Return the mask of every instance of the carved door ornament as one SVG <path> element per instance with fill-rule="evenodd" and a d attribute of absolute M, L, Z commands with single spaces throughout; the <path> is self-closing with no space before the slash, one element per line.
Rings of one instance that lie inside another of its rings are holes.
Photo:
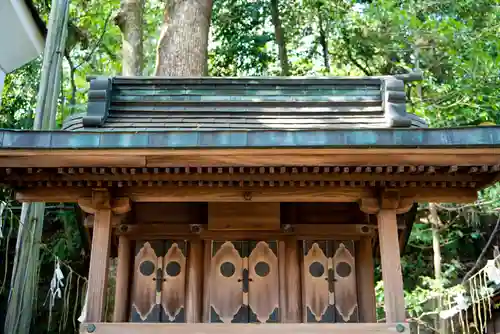
<path fill-rule="evenodd" d="M 134 264 L 134 273 L 131 303 L 131 322 L 184 322 L 185 275 L 186 262 L 185 253 L 185 249 L 186 245 L 184 241 L 138 241 L 136 247 L 136 254 Z"/>
<path fill-rule="evenodd" d="M 303 273 L 304 280 L 302 288 L 304 291 L 304 299 L 303 303 L 305 322 L 358 322 L 357 307 L 357 300 L 354 251 L 354 244 L 352 240 L 346 241 L 304 241 Z"/>
<path fill-rule="evenodd" d="M 230 241 L 222 242 L 214 241 L 212 245 L 212 252 L 210 286 L 210 322 L 238 323 L 257 322 L 261 323 L 278 321 L 279 298 L 278 277 L 277 243 L 273 242 Z"/>

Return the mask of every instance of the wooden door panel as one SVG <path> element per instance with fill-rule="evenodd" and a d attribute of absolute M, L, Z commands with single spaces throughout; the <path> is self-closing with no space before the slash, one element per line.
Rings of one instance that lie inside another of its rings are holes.
<path fill-rule="evenodd" d="M 262 323 L 269 322 L 279 322 L 279 274 L 278 265 L 277 242 L 274 241 L 270 242 L 261 241 L 259 242 L 250 242 L 250 254 L 248 260 L 249 280 L 250 278 L 248 296 L 250 318 L 250 322 L 258 322 Z"/>
<path fill-rule="evenodd" d="M 331 255 L 333 245 L 331 241 L 304 241 L 303 276 L 303 306 L 305 318 L 305 322 L 335 322 L 334 311 L 333 306 L 334 306 L 331 263 Z"/>
<path fill-rule="evenodd" d="M 171 240 L 163 241 L 158 240 L 152 241 L 143 241 L 136 241 L 136 254 L 134 262 L 134 266 L 131 301 L 131 311 L 130 322 L 185 322 L 184 308 L 185 302 L 186 242 Z"/>
<path fill-rule="evenodd" d="M 303 276 L 303 303 L 306 322 L 359 322 L 358 312 L 354 250 L 354 243 L 351 239 L 344 241 L 304 241 Z"/>
<path fill-rule="evenodd" d="M 163 261 L 163 278 L 161 296 L 161 302 L 163 310 L 162 318 L 162 322 L 184 322 L 185 320 L 184 308 L 185 304 L 186 266 L 186 241 L 166 241 L 165 248 L 166 252 Z"/>
<path fill-rule="evenodd" d="M 354 250 L 354 243 L 351 239 L 346 241 L 335 241 L 334 244 L 333 263 L 335 275 L 334 292 L 335 290 L 335 300 L 336 322 L 358 322 L 358 310 L 357 295 Z"/>
<path fill-rule="evenodd" d="M 160 322 L 160 295 L 161 289 L 158 288 L 156 278 L 163 265 L 162 259 L 163 249 L 163 242 L 159 241 L 136 241 L 136 247 L 134 265 L 132 289 L 131 302 L 131 322 Z"/>
<path fill-rule="evenodd" d="M 211 309 L 210 316 L 210 322 L 222 322 L 226 323 L 235 322 L 248 322 L 247 303 L 244 302 L 243 290 L 244 266 L 243 259 L 246 255 L 244 253 L 247 248 L 246 242 L 242 241 L 214 241 L 212 244 L 212 254 L 210 276 L 210 305 Z"/>

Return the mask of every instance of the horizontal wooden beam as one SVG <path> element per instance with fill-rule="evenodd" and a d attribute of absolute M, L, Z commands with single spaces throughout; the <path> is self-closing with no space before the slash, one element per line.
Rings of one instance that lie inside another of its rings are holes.
<path fill-rule="evenodd" d="M 362 198 L 374 197 L 375 188 L 365 187 L 257 187 L 249 188 L 207 186 L 197 187 L 154 186 L 150 187 L 126 187 L 113 189 L 112 195 L 118 197 L 127 197 L 134 202 L 356 202 Z M 413 187 L 399 189 L 401 197 L 414 198 L 414 202 L 438 202 L 471 203 L 477 200 L 477 190 L 468 188 L 430 188 Z M 79 198 L 91 196 L 93 188 L 79 187 L 50 187 L 46 188 L 28 188 L 16 190 L 16 199 L 21 202 L 77 202 Z"/>
<path fill-rule="evenodd" d="M 134 202 L 286 202 L 290 201 L 303 202 L 354 202 L 363 197 L 371 196 L 373 191 L 369 188 L 341 187 L 291 187 L 263 188 L 209 187 L 190 187 L 155 186 L 151 187 L 127 187 L 115 189 L 113 195 L 119 197 L 127 197 Z M 17 191 L 16 200 L 23 202 L 77 202 L 79 198 L 89 196 L 92 190 L 91 188 L 77 188 L 51 187 L 49 188 L 28 188 Z"/>
<path fill-rule="evenodd" d="M 302 334 L 357 334 L 376 333 L 380 334 L 399 333 L 410 333 L 408 324 L 404 323 L 397 324 L 375 323 L 315 324 L 264 324 L 260 325 L 250 324 L 217 324 L 213 323 L 197 324 L 172 324 L 150 323 L 83 323 L 80 327 L 80 333 L 85 334 L 89 333 L 100 334 L 145 334 L 168 333 L 199 334 L 281 334 L 285 333 Z"/>
<path fill-rule="evenodd" d="M 466 166 L 485 165 L 495 165 L 500 163 L 500 148 L 354 148 L 332 149 L 264 149 L 180 149 L 176 150 L 158 149 L 91 149 L 70 150 L 66 149 L 58 150 L 0 150 L 0 167 L 149 167 L 192 166 L 274 166 L 278 160 L 283 166 L 306 165 L 316 166 L 321 165 L 379 165 L 383 166 L 392 165 L 432 165 L 439 166 L 462 165 Z"/>
<path fill-rule="evenodd" d="M 312 240 L 328 238 L 341 237 L 358 238 L 362 236 L 373 236 L 375 233 L 376 226 L 365 224 L 295 224 L 286 226 L 280 230 L 275 231 L 263 230 L 237 230 L 213 231 L 207 230 L 207 225 L 203 224 L 190 225 L 188 224 L 165 224 L 157 223 L 155 224 L 123 224 L 117 227 L 116 234 L 126 236 L 131 239 L 153 239 L 178 238 L 216 240 L 221 238 L 229 240 L 266 239 L 279 240 L 292 237 L 303 240 Z"/>

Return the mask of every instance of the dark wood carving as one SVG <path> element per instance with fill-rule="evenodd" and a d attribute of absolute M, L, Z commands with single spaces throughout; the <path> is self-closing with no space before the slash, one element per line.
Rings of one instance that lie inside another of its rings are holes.
<path fill-rule="evenodd" d="M 358 312 L 357 295 L 354 250 L 354 242 L 349 240 L 350 241 L 334 241 L 334 248 L 333 261 L 335 280 L 334 286 L 335 290 L 335 298 L 336 322 L 358 322 Z"/>
<path fill-rule="evenodd" d="M 159 303 L 160 305 L 161 289 L 157 288 L 156 278 L 159 270 L 161 273 L 162 263 L 163 242 L 157 241 L 137 241 L 136 246 L 136 256 L 135 254 L 131 305 L 131 321 L 136 322 L 160 322 Z"/>
<path fill-rule="evenodd" d="M 332 307 L 334 303 L 333 296 L 334 296 L 331 282 L 332 278 L 331 271 L 331 242 L 325 241 L 304 241 L 304 247 L 303 270 L 303 301 L 304 313 L 306 322 L 334 322 L 333 310 Z"/>
<path fill-rule="evenodd" d="M 210 305 L 211 309 L 210 322 L 221 322 L 228 323 L 232 322 L 242 306 L 248 304 L 244 302 L 242 287 L 243 283 L 243 272 L 244 268 L 242 255 L 243 241 L 233 242 L 228 241 L 224 242 L 214 241 L 212 249 L 213 256 L 211 261 L 210 276 Z"/>
<path fill-rule="evenodd" d="M 249 276 L 251 280 L 248 296 L 249 306 L 249 310 L 255 314 L 255 320 L 262 323 L 269 322 L 278 322 L 279 298 L 279 277 L 277 251 L 277 243 L 260 241 L 256 243 L 252 249 L 248 259 L 248 264 Z"/>
<path fill-rule="evenodd" d="M 177 242 L 167 241 L 166 244 L 166 253 L 163 260 L 163 271 L 162 294 L 161 303 L 163 308 L 164 314 L 162 322 L 184 322 L 183 311 L 185 305 L 186 263 L 186 249 L 184 241 Z"/>

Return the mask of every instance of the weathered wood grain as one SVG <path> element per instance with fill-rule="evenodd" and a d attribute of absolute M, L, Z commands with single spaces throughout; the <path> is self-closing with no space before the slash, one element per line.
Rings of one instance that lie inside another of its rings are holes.
<path fill-rule="evenodd" d="M 203 282 L 205 277 L 204 272 L 204 256 L 203 258 L 204 246 L 202 240 L 193 240 L 189 242 L 188 248 L 186 280 L 187 284 L 186 289 L 185 307 L 186 311 L 186 323 L 197 323 L 202 322 L 202 312 L 203 290 Z"/>
<path fill-rule="evenodd" d="M 359 318 L 360 322 L 367 323 L 376 322 L 376 305 L 375 290 L 374 267 L 373 253 L 372 238 L 368 236 L 360 239 L 355 250 L 356 252 L 355 261 L 356 259 L 357 287 Z"/>
<path fill-rule="evenodd" d="M 108 274 L 108 268 L 110 249 L 112 226 L 111 227 L 112 213 L 110 209 L 104 209 L 95 211 L 94 227 L 92 237 L 92 242 L 87 294 L 88 294 L 86 321 L 101 321 L 104 319 Z"/>
<path fill-rule="evenodd" d="M 159 306 L 161 299 L 161 288 L 159 289 L 156 281 L 158 278 L 158 271 L 162 272 L 163 266 L 163 254 L 164 246 L 162 241 L 150 241 L 140 240 L 136 242 L 136 250 L 134 262 L 133 279 L 131 301 L 131 315 L 130 320 L 133 322 L 160 322 L 161 316 Z"/>
<path fill-rule="evenodd" d="M 381 209 L 377 215 L 379 240 L 381 257 L 382 275 L 384 286 L 384 294 L 386 321 L 393 322 L 404 321 L 406 317 L 402 275 L 397 226 L 396 211 L 388 209 Z"/>
<path fill-rule="evenodd" d="M 249 279 L 253 280 L 249 283 L 248 304 L 250 308 L 256 316 L 258 322 L 264 323 L 269 322 L 279 322 L 279 278 L 277 250 L 277 242 L 268 242 L 260 241 L 255 244 L 248 258 Z"/>
<path fill-rule="evenodd" d="M 163 258 L 163 281 L 161 287 L 161 304 L 163 308 L 162 322 L 184 322 L 185 293 L 186 281 L 186 242 L 177 240 L 173 241 L 166 241 L 166 253 Z"/>
<path fill-rule="evenodd" d="M 296 224 L 287 226 L 287 229 L 282 229 L 277 231 L 259 230 L 254 230 L 250 232 L 245 230 L 225 231 L 207 231 L 207 224 L 199 224 L 195 230 L 188 224 L 166 224 L 157 223 L 153 224 L 120 224 L 115 234 L 126 236 L 133 240 L 138 239 L 144 239 L 155 240 L 172 238 L 174 237 L 192 240 L 200 239 L 209 240 L 221 239 L 230 240 L 248 240 L 252 239 L 267 240 L 282 240 L 291 237 L 303 240 L 312 240 L 339 237 L 349 237 L 349 239 L 358 239 L 362 236 L 371 236 L 375 234 L 377 226 L 372 224 Z M 404 228 L 404 226 L 400 226 L 397 228 Z"/>
<path fill-rule="evenodd" d="M 131 243 L 129 238 L 125 236 L 120 236 L 118 240 L 118 262 L 116 272 L 116 282 L 115 289 L 113 321 L 116 322 L 125 322 L 127 319 L 127 311 L 129 303 L 128 301 L 129 295 L 129 290 L 131 255 Z"/>
<path fill-rule="evenodd" d="M 208 229 L 213 231 L 226 230 L 280 230 L 280 203 L 208 203 Z"/>
<path fill-rule="evenodd" d="M 283 274 L 280 274 L 280 297 L 284 300 L 280 302 L 281 306 L 282 322 L 293 323 L 300 323 L 302 319 L 301 294 L 300 254 L 300 247 L 298 247 L 298 241 L 294 238 L 288 238 L 281 242 L 280 241 L 279 256 L 279 264 Z"/>
<path fill-rule="evenodd" d="M 211 261 L 210 280 L 210 306 L 215 314 L 211 314 L 210 321 L 213 322 L 221 321 L 225 323 L 230 323 L 238 312 L 244 303 L 242 287 L 243 271 L 244 270 L 241 252 L 242 246 L 242 242 L 214 242 L 213 249 L 213 256 Z"/>
<path fill-rule="evenodd" d="M 212 281 L 213 269 L 212 271 L 213 241 L 211 240 L 204 240 L 203 243 L 204 250 L 203 259 L 203 270 L 204 274 L 203 283 L 202 322 L 207 323 L 211 322 L 211 311 L 212 309 L 210 301 Z"/>
<path fill-rule="evenodd" d="M 245 202 L 249 201 L 258 202 L 282 202 L 286 201 L 307 202 L 355 202 L 362 198 L 373 197 L 373 192 L 370 188 L 336 187 L 290 187 L 270 188 L 250 187 L 241 189 L 233 187 L 222 188 L 214 187 L 184 187 L 159 186 L 155 187 L 129 187 L 116 190 L 122 197 L 128 197 L 134 202 Z M 400 188 L 401 196 L 414 198 L 416 202 L 440 202 L 471 203 L 477 199 L 477 190 L 465 188 L 428 188 L 417 187 L 413 188 Z M 25 188 L 16 190 L 16 199 L 21 202 L 77 202 L 79 198 L 90 195 L 93 188 L 50 187 L 52 188 Z"/>
<path fill-rule="evenodd" d="M 354 242 L 351 240 L 346 240 L 342 241 L 334 241 L 333 257 L 332 258 L 335 282 L 334 283 L 335 304 L 336 316 L 336 322 L 358 322 L 358 304 L 357 299 L 356 276 L 355 255 Z"/>
<path fill-rule="evenodd" d="M 179 149 L 175 150 L 157 149 L 83 149 L 31 150 L 27 149 L 11 150 L 0 150 L 0 166 L 5 168 L 28 167 L 48 168 L 53 167 L 172 167 L 185 166 L 274 166 L 278 160 L 284 166 L 384 166 L 417 166 L 421 165 L 442 166 L 462 166 L 495 165 L 499 164 L 500 148 L 429 148 L 421 147 L 417 149 L 411 148 L 333 148 L 295 149 L 291 148 L 261 149 L 250 148 L 242 149 Z"/>
<path fill-rule="evenodd" d="M 331 265 L 329 259 L 331 251 L 331 244 L 326 241 L 304 241 L 303 272 L 303 283 L 302 287 L 303 291 L 303 322 L 334 322 L 331 306 L 333 301 L 333 290 L 329 281 L 329 272 Z"/>

